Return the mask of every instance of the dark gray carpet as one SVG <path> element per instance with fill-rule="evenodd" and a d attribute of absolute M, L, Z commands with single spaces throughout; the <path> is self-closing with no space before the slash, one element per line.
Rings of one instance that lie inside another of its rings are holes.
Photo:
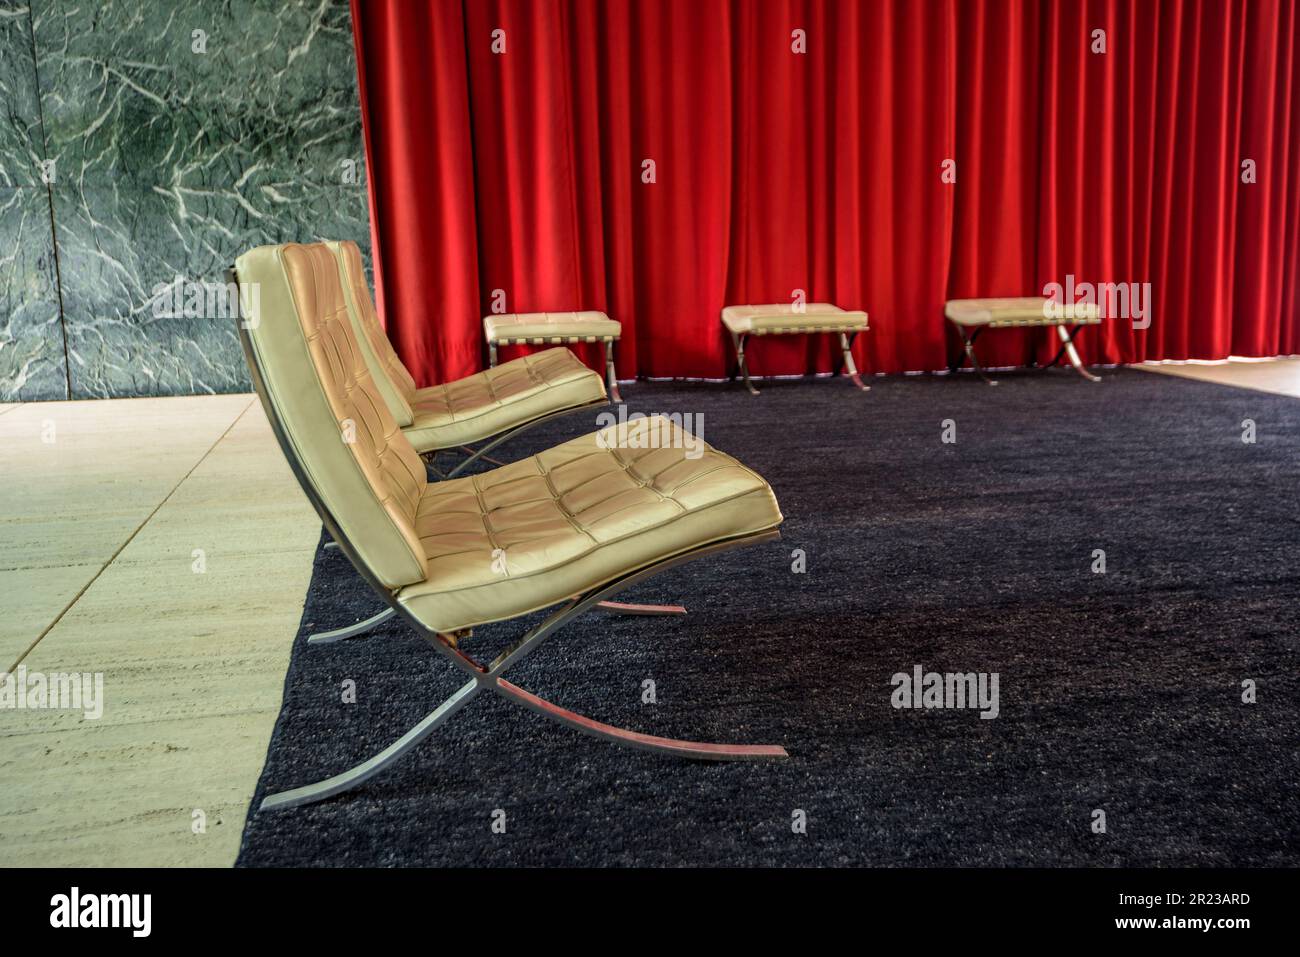
<path fill-rule="evenodd" d="M 603 721 L 669 737 L 786 745 L 792 758 L 783 764 L 699 764 L 620 749 L 563 728 L 496 697 L 482 694 L 397 767 L 353 792 L 314 806 L 248 817 L 240 865 L 1300 865 L 1300 492 L 1300 401 L 1122 369 L 1091 385 L 1064 371 L 1006 374 L 995 389 L 963 376 L 874 379 L 866 396 L 839 382 L 767 383 L 759 399 L 721 385 L 633 384 L 625 390 L 632 410 L 704 413 L 704 439 L 749 464 L 771 481 L 786 517 L 783 541 L 702 560 L 637 587 L 626 600 L 680 601 L 691 608 L 687 619 L 585 618 L 552 639 L 508 677 L 529 690 Z M 308 649 L 305 634 L 365 617 L 380 607 L 338 552 L 319 552 L 258 796 L 337 773 L 387 745 L 462 682 L 443 659 L 397 624 L 355 641 Z M 974 711 L 892 709 L 890 676 L 919 664 L 929 670 L 999 672 L 1001 717 L 982 721 Z M 518 457 L 595 427 L 575 416 L 508 448 Z M 466 648 L 491 655 L 519 626 L 482 628 Z M 792 549 L 806 550 L 807 574 L 791 574 Z M 940 443 L 942 420 L 956 420 L 957 444 Z M 641 682 L 654 679 L 659 703 L 641 704 Z M 1257 682 L 1258 704 L 1241 703 L 1242 680 Z M 1242 419 L 1256 420 L 1258 442 L 1242 443 Z M 357 704 L 340 703 L 344 680 L 357 682 Z M 807 834 L 791 833 L 793 810 L 807 812 Z M 1091 832 L 1093 809 L 1105 810 L 1107 833 Z M 1091 572 L 1096 548 L 1106 550 L 1107 574 Z M 496 808 L 506 810 L 506 834 L 490 830 Z"/>

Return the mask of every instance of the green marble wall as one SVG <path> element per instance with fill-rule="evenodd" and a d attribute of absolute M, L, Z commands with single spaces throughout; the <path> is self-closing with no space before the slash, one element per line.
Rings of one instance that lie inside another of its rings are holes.
<path fill-rule="evenodd" d="M 0 400 L 67 398 L 68 385 L 51 224 L 50 192 L 42 179 L 42 161 L 46 158 L 40 120 L 40 107 L 34 63 L 31 13 L 27 7 L 0 0 Z"/>
<path fill-rule="evenodd" d="M 171 316 L 156 307 L 155 290 L 174 281 L 216 283 L 239 252 L 262 243 L 338 238 L 369 246 L 367 195 L 351 30 L 347 0 L 27 0 L 26 6 L 0 0 L 0 94 L 6 107 L 0 140 L 0 400 L 185 394 L 244 390 L 250 388 L 232 321 L 224 315 Z"/>

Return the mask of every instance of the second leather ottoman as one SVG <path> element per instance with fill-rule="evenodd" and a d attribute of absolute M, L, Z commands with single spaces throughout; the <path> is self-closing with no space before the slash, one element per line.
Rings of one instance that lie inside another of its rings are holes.
<path fill-rule="evenodd" d="M 621 324 L 601 311 L 583 311 L 498 314 L 485 316 L 483 321 L 485 335 L 489 348 L 489 365 L 496 366 L 498 345 L 553 345 L 583 342 L 602 342 L 610 399 L 622 403 L 615 374 L 614 357 L 614 344 L 621 335 Z"/>

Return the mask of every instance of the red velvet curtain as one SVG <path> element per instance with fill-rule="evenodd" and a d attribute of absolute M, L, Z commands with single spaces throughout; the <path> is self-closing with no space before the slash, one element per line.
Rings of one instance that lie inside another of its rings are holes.
<path fill-rule="evenodd" d="M 871 328 L 855 348 L 868 371 L 942 369 L 949 349 L 941 307 L 947 298 L 1039 294 L 1048 282 L 1150 282 L 1153 299 L 1149 329 L 1116 318 L 1080 340 L 1089 362 L 1300 353 L 1300 56 L 1296 0 L 822 0 L 353 0 L 382 312 L 398 351 L 424 384 L 482 368 L 481 320 L 499 289 L 510 312 L 601 308 L 623 323 L 619 375 L 723 377 L 731 366 L 717 314 L 725 303 L 789 301 L 794 292 L 871 312 Z M 754 355 L 756 372 L 775 374 L 830 370 L 833 358 L 823 337 L 766 341 Z M 984 340 L 990 364 L 1017 364 L 1049 354 L 1042 331 L 1002 333 Z"/>

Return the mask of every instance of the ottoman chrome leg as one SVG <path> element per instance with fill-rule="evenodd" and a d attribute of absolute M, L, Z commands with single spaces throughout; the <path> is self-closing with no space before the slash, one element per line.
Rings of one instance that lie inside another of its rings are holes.
<path fill-rule="evenodd" d="M 498 348 L 496 342 L 489 342 L 489 367 L 496 367 L 498 360 Z"/>
<path fill-rule="evenodd" d="M 974 343 L 987 326 L 979 326 L 972 335 L 967 335 L 964 327 L 960 329 L 963 340 L 965 352 L 974 370 L 985 383 L 994 386 L 998 384 L 997 380 L 990 379 L 985 373 L 979 363 L 974 350 Z"/>
<path fill-rule="evenodd" d="M 615 371 L 614 350 L 614 340 L 604 340 L 603 345 L 605 360 L 607 382 L 611 401 L 618 403 L 623 402 L 619 389 Z"/>
<path fill-rule="evenodd" d="M 747 336 L 743 334 L 732 333 L 733 345 L 735 349 L 740 373 L 745 386 L 752 395 L 760 395 L 759 390 L 751 383 L 745 352 L 745 343 Z"/>
<path fill-rule="evenodd" d="M 863 383 L 851 352 L 851 347 L 855 334 L 840 333 L 839 337 L 843 358 L 844 367 L 854 385 L 862 391 L 869 391 L 870 387 Z"/>
<path fill-rule="evenodd" d="M 1089 381 L 1100 381 L 1100 377 L 1089 372 L 1083 364 L 1074 343 L 1074 339 L 1078 332 L 1078 328 L 1068 333 L 1064 325 L 1056 325 L 1056 330 L 1063 343 L 1061 349 L 1051 364 L 1055 365 L 1063 353 L 1067 356 L 1071 364 L 1078 373 Z"/>

